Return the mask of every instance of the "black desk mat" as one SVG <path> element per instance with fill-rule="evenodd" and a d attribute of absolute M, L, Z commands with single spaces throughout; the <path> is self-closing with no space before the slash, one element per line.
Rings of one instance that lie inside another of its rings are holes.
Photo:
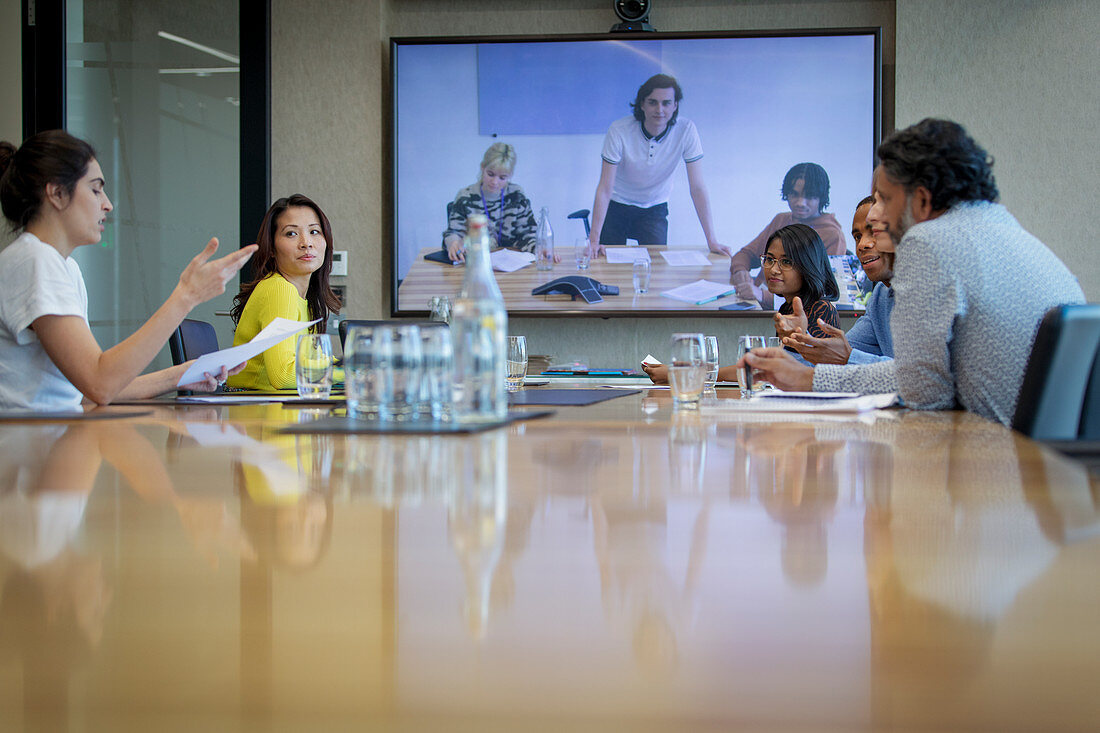
<path fill-rule="evenodd" d="M 516 411 L 509 411 L 506 420 L 491 423 L 463 424 L 448 422 L 417 421 L 405 422 L 366 420 L 337 416 L 324 418 L 281 428 L 278 432 L 286 434 L 465 434 L 486 431 L 507 425 L 514 422 L 546 417 L 555 414 L 552 410 L 536 411 Z"/>
<path fill-rule="evenodd" d="M 585 406 L 628 395 L 638 394 L 642 390 L 596 389 L 535 389 L 515 392 L 509 394 L 509 405 Z"/>

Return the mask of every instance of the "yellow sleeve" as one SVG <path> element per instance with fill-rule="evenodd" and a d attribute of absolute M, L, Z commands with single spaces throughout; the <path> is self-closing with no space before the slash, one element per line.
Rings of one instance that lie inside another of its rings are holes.
<path fill-rule="evenodd" d="M 250 295 L 243 311 L 234 339 L 234 345 L 246 343 L 277 317 L 298 321 L 310 321 L 307 301 L 300 297 L 296 288 L 280 275 L 274 274 L 260 282 Z M 287 389 L 295 387 L 295 346 L 297 339 L 296 333 L 251 360 L 243 371 L 229 379 L 230 386 L 249 389 Z"/>

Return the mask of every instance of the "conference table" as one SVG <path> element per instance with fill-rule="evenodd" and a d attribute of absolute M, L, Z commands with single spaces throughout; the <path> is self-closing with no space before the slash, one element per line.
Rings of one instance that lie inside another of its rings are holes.
<path fill-rule="evenodd" d="M 103 408 L 99 420 L 0 422 L 0 730 L 848 731 L 853 730 L 1096 731 L 1100 715 L 1100 483 L 1079 465 L 998 425 L 963 412 L 877 411 L 858 415 L 725 412 L 720 407 L 737 392 L 722 389 L 700 413 L 674 410 L 666 390 L 640 389 L 587 407 L 555 407 L 552 414 L 469 435 L 341 435 L 280 432 L 327 416 L 332 408 L 278 404 L 159 404 Z"/>
<path fill-rule="evenodd" d="M 730 280 L 729 257 L 698 249 L 697 254 L 707 260 L 707 265 L 669 266 L 660 254 L 664 247 L 646 247 L 650 250 L 651 278 L 648 293 L 638 294 L 633 291 L 631 263 L 609 263 L 604 256 L 592 260 L 586 270 L 578 270 L 571 247 L 559 248 L 562 261 L 548 271 L 538 271 L 533 264 L 512 272 L 493 272 L 509 312 L 533 311 L 543 315 L 552 312 L 573 314 L 586 312 L 610 315 L 657 311 L 695 312 L 716 311 L 721 307 L 736 304 L 748 311 L 760 311 L 760 304 L 754 301 L 742 301 L 732 295 L 701 304 L 684 302 L 661 295 L 664 291 L 700 280 L 728 284 Z M 404 311 L 428 311 L 432 296 L 454 297 L 461 287 L 465 271 L 464 267 L 424 259 L 424 255 L 440 251 L 438 247 L 422 249 L 398 287 L 398 309 Z M 605 295 L 602 302 L 590 303 L 566 294 L 532 295 L 532 290 L 553 280 L 572 275 L 591 277 L 604 284 L 619 287 L 619 295 Z M 611 249 L 637 251 L 639 247 L 620 247 Z M 684 249 L 672 249 L 674 254 L 686 254 Z"/>

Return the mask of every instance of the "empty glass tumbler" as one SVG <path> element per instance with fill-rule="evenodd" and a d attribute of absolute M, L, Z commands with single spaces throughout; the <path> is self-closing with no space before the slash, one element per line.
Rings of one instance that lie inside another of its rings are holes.
<path fill-rule="evenodd" d="M 633 288 L 635 293 L 639 294 L 643 294 L 647 293 L 649 289 L 651 269 L 651 261 L 647 258 L 638 257 L 634 261 L 632 267 Z"/>
<path fill-rule="evenodd" d="M 418 410 L 419 419 L 423 420 L 430 419 L 437 422 L 450 421 L 452 408 L 453 350 L 450 328 L 442 326 L 421 327 L 422 373 L 421 378 L 420 406 Z"/>
<path fill-rule="evenodd" d="M 392 334 L 387 328 L 380 326 L 353 326 L 348 330 L 344 347 L 345 390 L 348 416 L 363 419 L 378 419 L 381 402 L 388 400 L 392 388 L 392 371 L 390 367 L 392 356 Z"/>
<path fill-rule="evenodd" d="M 704 340 L 704 344 L 706 371 L 706 375 L 704 388 L 710 390 L 714 389 L 718 379 L 719 361 L 719 350 L 717 336 L 705 336 Z"/>
<path fill-rule="evenodd" d="M 574 257 L 578 270 L 588 270 L 590 259 L 589 240 L 587 238 L 576 238 L 574 246 Z"/>
<path fill-rule="evenodd" d="M 387 398 L 380 401 L 379 410 L 380 418 L 384 420 L 407 421 L 416 419 L 421 393 L 422 355 L 422 345 L 420 328 L 416 325 L 404 324 L 400 325 L 383 326 L 390 331 L 391 353 L 390 365 L 391 375 L 391 389 Z"/>

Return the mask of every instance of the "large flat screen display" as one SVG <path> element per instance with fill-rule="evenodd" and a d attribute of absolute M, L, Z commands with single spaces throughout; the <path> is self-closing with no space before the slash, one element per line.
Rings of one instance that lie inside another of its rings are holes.
<path fill-rule="evenodd" d="M 674 34 L 516 38 L 401 38 L 392 40 L 394 314 L 424 314 L 433 296 L 455 296 L 461 285 L 465 265 L 450 263 L 446 242 L 459 240 L 469 213 L 487 213 L 493 242 L 508 249 L 492 255 L 509 312 L 530 314 L 647 315 L 677 312 L 698 315 L 777 307 L 760 272 L 759 256 L 734 258 L 711 250 L 718 244 L 736 254 L 785 217 L 808 223 L 820 232 L 841 285 L 841 307 L 856 302 L 855 290 L 842 282 L 854 269 L 842 252 L 854 248 L 849 232 L 856 203 L 869 192 L 874 150 L 880 135 L 879 28 L 765 34 Z M 787 173 L 802 162 L 815 164 L 799 188 L 822 185 L 820 171 L 828 178 L 828 205 L 808 213 L 803 202 L 782 192 Z M 568 276 L 589 277 L 619 290 L 591 302 L 564 287 L 533 295 L 542 286 Z M 549 271 L 534 263 L 535 227 L 544 208 L 548 213 L 558 260 Z M 580 270 L 574 247 L 587 241 L 587 229 L 602 218 L 609 249 Z M 732 292 L 710 299 L 731 284 L 731 263 L 746 266 L 757 290 L 748 299 Z M 649 288 L 640 294 L 633 284 L 633 259 L 650 259 Z M 657 74 L 659 85 L 674 79 L 676 87 L 643 88 Z M 605 191 L 606 213 L 602 213 L 597 187 Z"/>

